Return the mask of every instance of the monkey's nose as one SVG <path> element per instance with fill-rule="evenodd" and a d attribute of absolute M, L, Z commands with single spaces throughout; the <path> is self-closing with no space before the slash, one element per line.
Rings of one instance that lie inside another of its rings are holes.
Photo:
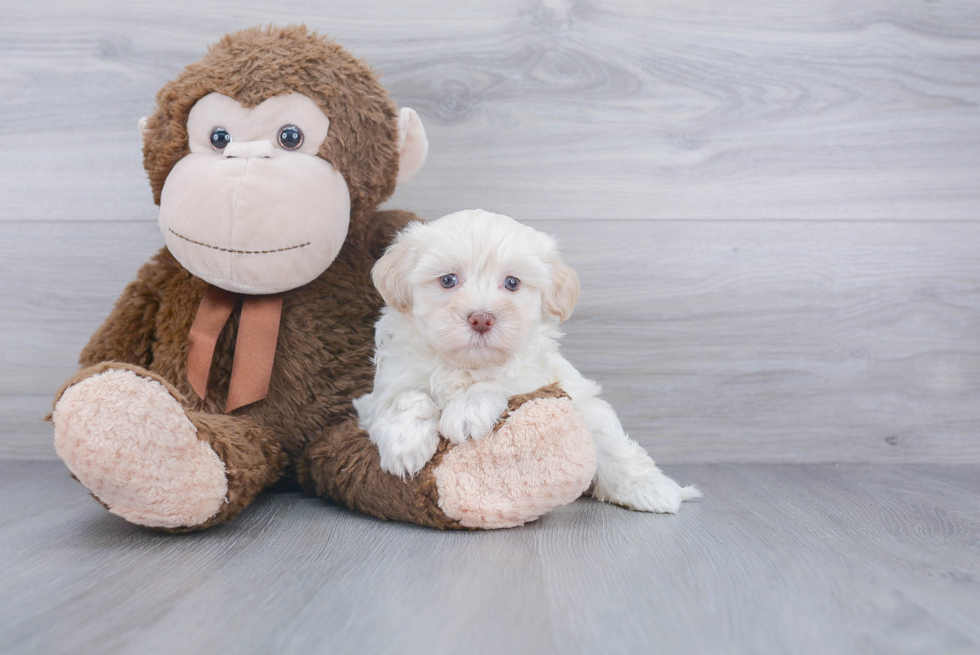
<path fill-rule="evenodd" d="M 267 140 L 260 140 L 262 141 L 238 142 L 233 141 L 225 146 L 223 153 L 226 158 L 271 158 L 273 154 L 273 145 L 271 141 Z"/>
<path fill-rule="evenodd" d="M 469 314 L 468 320 L 473 330 L 481 334 L 488 332 L 495 323 L 495 318 L 492 314 L 484 312 L 477 313 Z"/>

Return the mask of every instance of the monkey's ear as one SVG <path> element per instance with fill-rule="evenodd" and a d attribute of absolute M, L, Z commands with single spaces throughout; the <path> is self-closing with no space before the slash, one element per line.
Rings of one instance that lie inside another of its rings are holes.
<path fill-rule="evenodd" d="M 397 235 L 395 240 L 387 249 L 382 257 L 377 261 L 372 270 L 372 281 L 386 303 L 401 313 L 411 311 L 413 299 L 413 289 L 411 281 L 411 274 L 417 258 L 417 251 L 412 234 L 421 223 L 411 223 Z"/>
<path fill-rule="evenodd" d="M 580 291 L 580 283 L 579 278 L 575 271 L 566 264 L 557 254 L 552 261 L 551 285 L 543 293 L 543 303 L 546 310 L 563 322 L 569 318 L 576 304 Z"/>
<path fill-rule="evenodd" d="M 138 128 L 142 139 L 145 145 L 147 134 L 148 117 L 145 116 L 138 120 Z"/>
<path fill-rule="evenodd" d="M 428 149 L 428 142 L 424 127 L 417 113 L 408 107 L 400 109 L 398 118 L 399 134 L 398 138 L 399 158 L 399 170 L 396 184 L 400 184 L 415 175 L 423 166 L 427 157 Z"/>

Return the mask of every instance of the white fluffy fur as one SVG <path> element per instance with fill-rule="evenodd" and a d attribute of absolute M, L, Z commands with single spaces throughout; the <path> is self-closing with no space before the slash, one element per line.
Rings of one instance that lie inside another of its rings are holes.
<path fill-rule="evenodd" d="M 597 448 L 597 471 L 593 496 L 636 510 L 674 513 L 683 501 L 701 495 L 694 486 L 682 487 L 661 472 L 640 445 L 627 436 L 613 408 L 600 397 L 601 387 L 583 376 L 559 353 L 559 323 L 570 315 L 578 296 L 578 276 L 560 260 L 554 239 L 507 217 L 473 209 L 459 212 L 429 223 L 415 223 L 404 229 L 374 269 L 375 282 L 388 304 L 376 326 L 375 391 L 354 401 L 363 426 L 380 450 L 382 469 L 403 476 L 414 476 L 435 453 L 440 434 L 457 443 L 469 438 L 479 439 L 491 432 L 511 396 L 526 393 L 557 381 L 582 413 Z M 490 331 L 481 335 L 471 328 L 467 318 L 478 311 L 492 313 L 496 320 Z M 457 287 L 443 289 L 439 278 L 450 273 L 457 275 Z M 517 291 L 508 291 L 502 284 L 509 275 L 522 281 Z"/>

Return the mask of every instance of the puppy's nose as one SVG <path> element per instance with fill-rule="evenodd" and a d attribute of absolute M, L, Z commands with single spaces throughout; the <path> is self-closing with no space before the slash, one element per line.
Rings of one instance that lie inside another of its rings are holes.
<path fill-rule="evenodd" d="M 468 320 L 473 330 L 481 334 L 488 332 L 494 324 L 495 318 L 492 314 L 484 312 L 470 314 Z"/>

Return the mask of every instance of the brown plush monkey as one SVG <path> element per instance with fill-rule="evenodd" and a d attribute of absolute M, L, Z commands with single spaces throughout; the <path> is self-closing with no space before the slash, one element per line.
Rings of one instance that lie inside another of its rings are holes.
<path fill-rule="evenodd" d="M 591 483 L 596 452 L 581 418 L 559 388 L 549 388 L 515 399 L 491 436 L 454 447 L 445 442 L 421 474 L 408 481 L 381 472 L 377 450 L 358 426 L 351 400 L 371 390 L 373 329 L 382 302 L 370 281 L 370 270 L 398 229 L 417 217 L 407 212 L 377 210 L 398 183 L 414 174 L 426 159 L 427 143 L 419 117 L 410 109 L 397 110 L 370 70 L 337 45 L 301 27 L 254 29 L 228 35 L 159 92 L 155 114 L 141 122 L 144 158 L 167 246 L 142 268 L 81 354 L 82 370 L 58 391 L 53 414 L 56 449 L 74 475 L 112 512 L 136 524 L 172 531 L 201 529 L 233 518 L 267 487 L 282 480 L 374 516 L 443 528 L 490 528 L 520 525 L 578 497 Z"/>

